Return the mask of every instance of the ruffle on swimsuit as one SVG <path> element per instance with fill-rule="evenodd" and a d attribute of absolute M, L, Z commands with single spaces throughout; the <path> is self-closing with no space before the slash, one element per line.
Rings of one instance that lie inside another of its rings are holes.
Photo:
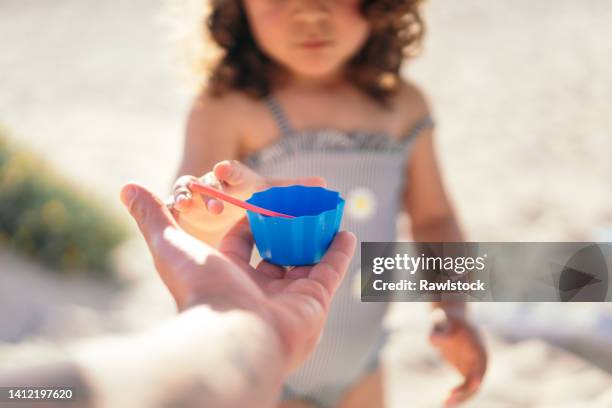
<path fill-rule="evenodd" d="M 357 151 L 382 152 L 392 152 L 403 151 L 413 141 L 413 137 L 405 137 L 401 139 L 396 139 L 384 134 L 357 131 L 345 132 L 333 129 L 323 128 L 294 132 L 290 135 L 286 135 L 277 141 L 257 152 L 248 156 L 245 161 L 247 165 L 258 166 L 281 159 L 286 159 L 296 154 L 303 154 L 311 152 L 332 151 L 337 153 L 346 152 L 353 153 Z M 428 117 L 422 120 L 413 130 L 418 134 L 428 127 L 434 126 L 432 120 Z M 318 135 L 313 138 L 313 134 Z"/>

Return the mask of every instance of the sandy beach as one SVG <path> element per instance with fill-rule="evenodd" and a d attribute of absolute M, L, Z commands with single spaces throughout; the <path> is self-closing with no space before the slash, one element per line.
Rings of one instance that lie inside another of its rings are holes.
<path fill-rule="evenodd" d="M 501 3 L 467 0 L 460 2 L 430 2 L 426 9 L 428 34 L 422 58 L 405 66 L 404 74 L 420 84 L 429 95 L 437 124 L 437 147 L 447 186 L 471 241 L 577 241 L 601 239 L 612 229 L 612 114 L 612 72 L 609 67 L 612 56 L 612 5 L 604 0 L 578 2 L 566 0 L 532 2 L 525 0 Z M 190 90 L 181 84 L 163 20 L 163 0 L 104 1 L 62 0 L 44 3 L 32 0 L 5 0 L 0 3 L 0 125 L 9 129 L 18 142 L 30 147 L 77 184 L 87 182 L 97 187 L 92 193 L 128 220 L 117 198 L 120 185 L 135 179 L 166 195 L 180 159 L 185 114 L 190 102 Z M 491 356 L 490 370 L 480 395 L 465 407 L 612 407 L 612 306 L 604 304 L 572 305 L 492 304 L 475 306 L 473 315 L 483 326 Z M 143 243 L 134 238 L 118 250 L 115 258 L 126 287 L 121 289 L 87 280 L 59 280 L 43 268 L 17 255 L 0 251 L 0 366 L 21 361 L 27 350 L 52 350 L 66 345 L 70 339 L 145 327 L 173 314 L 173 307 L 152 266 Z M 391 407 L 435 407 L 458 378 L 427 343 L 426 305 L 396 304 L 387 322 L 399 330 L 385 353 Z"/>

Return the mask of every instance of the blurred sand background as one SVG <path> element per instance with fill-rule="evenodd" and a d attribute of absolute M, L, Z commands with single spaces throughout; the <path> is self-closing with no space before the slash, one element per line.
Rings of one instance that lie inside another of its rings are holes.
<path fill-rule="evenodd" d="M 438 123 L 438 149 L 448 187 L 470 238 L 483 241 L 612 240 L 612 165 L 609 158 L 612 147 L 612 24 L 612 5 L 604 0 L 487 2 L 466 0 L 459 2 L 431 1 L 426 10 L 429 31 L 423 57 L 406 67 L 406 73 L 429 93 Z M 35 150 L 77 183 L 94 185 L 94 194 L 123 215 L 117 196 L 121 184 L 136 179 L 163 195 L 167 192 L 179 160 L 185 114 L 190 101 L 190 90 L 179 82 L 175 56 L 164 25 L 163 0 L 100 1 L 84 0 L 2 0 L 0 6 L 0 121 L 19 141 Z M 490 370 L 479 396 L 466 407 L 580 406 L 612 407 L 612 307 L 608 305 L 494 304 L 474 307 L 474 318 L 482 322 L 491 354 Z M 123 289 L 82 279 L 60 280 L 22 257 L 0 250 L 0 365 L 18 362 L 27 351 L 46 356 L 70 343 L 72 338 L 142 328 L 172 314 L 173 306 L 155 275 L 142 243 L 136 239 L 127 243 L 116 253 L 120 271 L 129 285 Z M 393 406 L 438 406 L 446 391 L 459 379 L 426 344 L 427 323 L 424 305 L 395 305 L 387 323 L 400 329 L 386 353 Z"/>

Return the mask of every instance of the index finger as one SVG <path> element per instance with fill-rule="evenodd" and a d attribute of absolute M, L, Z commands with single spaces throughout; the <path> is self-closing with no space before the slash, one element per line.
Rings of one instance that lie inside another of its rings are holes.
<path fill-rule="evenodd" d="M 216 164 L 213 169 L 213 173 L 219 180 L 224 182 L 231 186 L 240 186 L 245 184 L 248 185 L 253 184 L 257 182 L 258 176 L 254 171 L 242 163 L 236 160 L 225 160 Z"/>
<path fill-rule="evenodd" d="M 178 178 L 173 185 L 172 190 L 175 194 L 177 190 L 182 188 L 186 188 L 188 191 L 188 186 L 191 181 L 197 181 L 198 179 L 197 177 L 190 175 L 183 175 Z"/>

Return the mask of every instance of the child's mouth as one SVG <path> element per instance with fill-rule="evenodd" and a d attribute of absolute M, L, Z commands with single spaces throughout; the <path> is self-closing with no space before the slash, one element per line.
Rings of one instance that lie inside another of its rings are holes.
<path fill-rule="evenodd" d="M 316 49 L 325 47 L 331 44 L 331 42 L 329 41 L 321 40 L 318 40 L 314 41 L 308 41 L 300 43 L 299 44 L 300 47 L 310 49 Z"/>

